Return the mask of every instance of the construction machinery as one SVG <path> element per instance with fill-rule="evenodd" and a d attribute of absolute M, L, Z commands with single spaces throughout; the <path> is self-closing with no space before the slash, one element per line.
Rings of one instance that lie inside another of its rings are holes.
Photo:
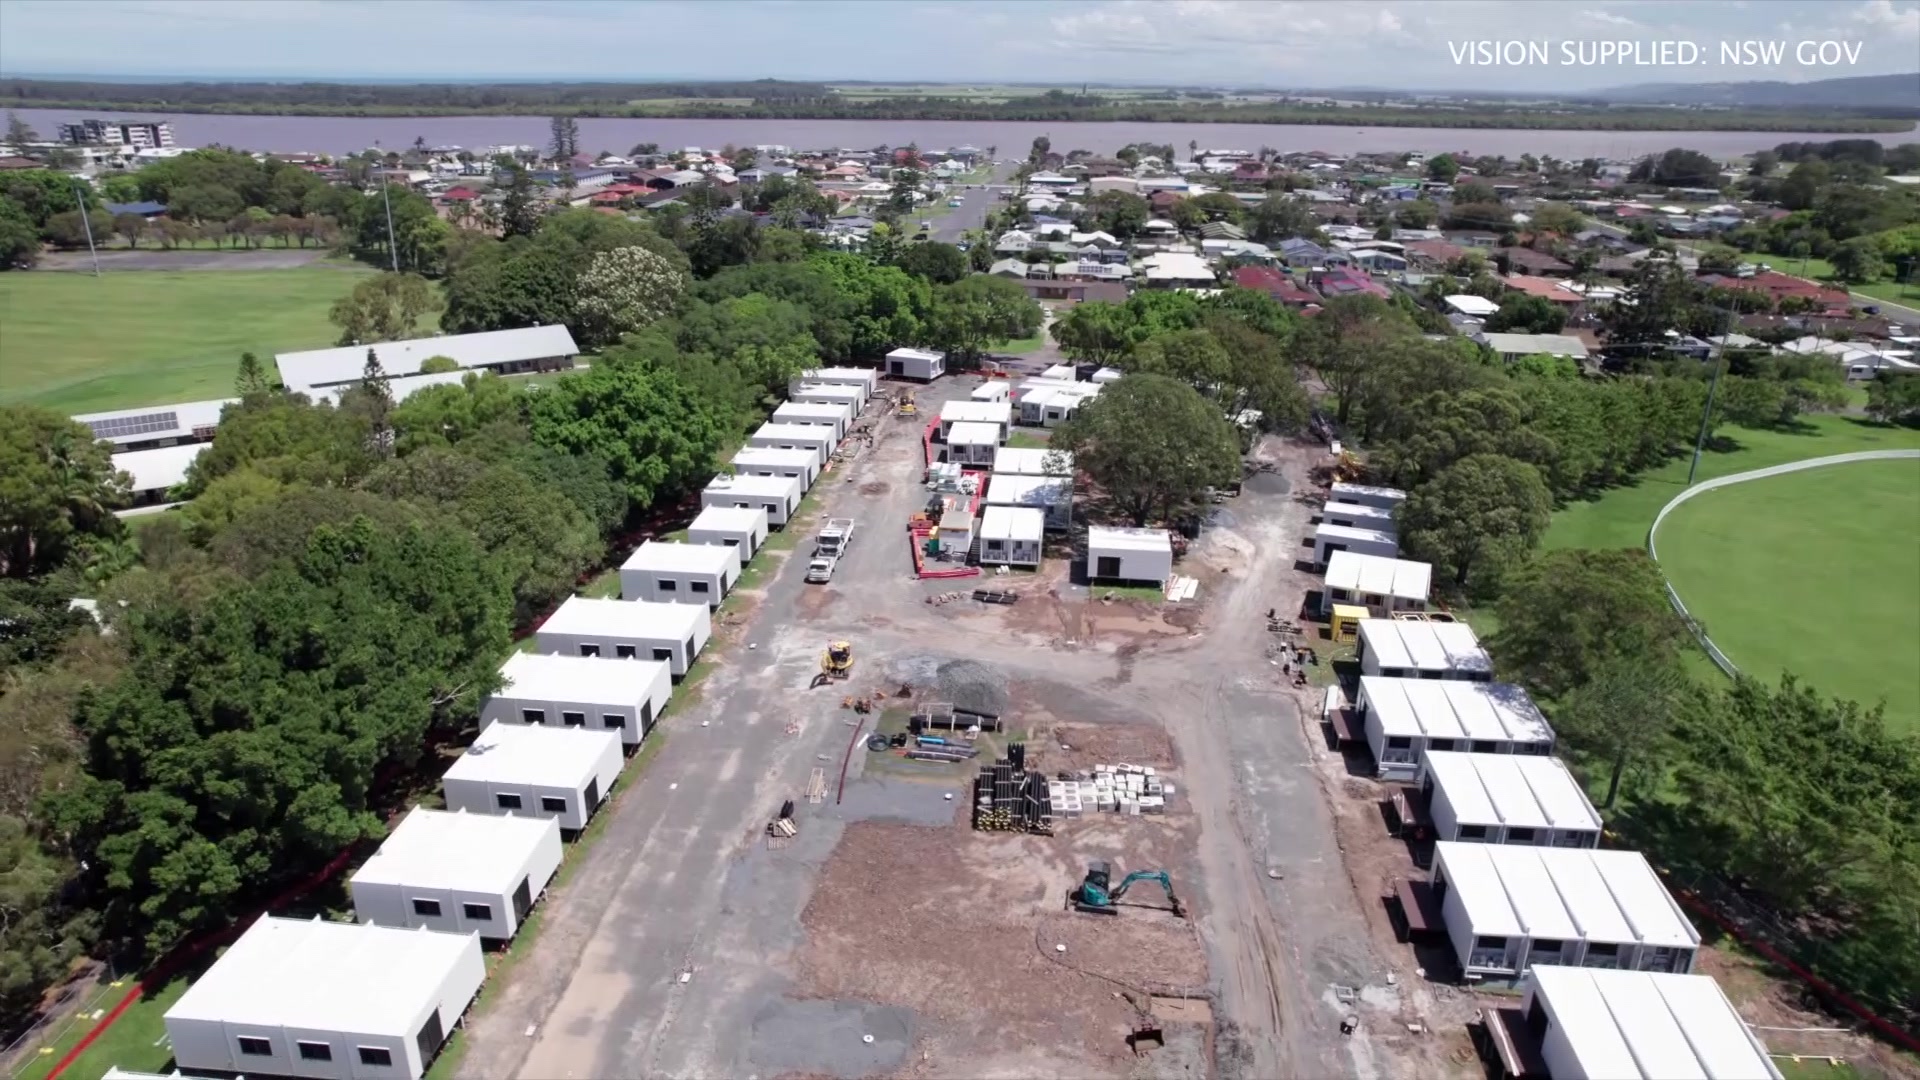
<path fill-rule="evenodd" d="M 1168 873 L 1160 870 L 1135 871 L 1127 875 L 1116 885 L 1111 884 L 1112 870 L 1108 863 L 1101 860 L 1089 861 L 1084 880 L 1068 894 L 1069 905 L 1075 910 L 1086 913 L 1109 915 L 1118 914 L 1119 902 L 1136 882 L 1147 881 L 1157 882 L 1165 891 L 1170 911 L 1177 917 L 1185 918 L 1186 912 L 1184 906 L 1176 896 Z"/>
<path fill-rule="evenodd" d="M 917 411 L 915 396 L 912 390 L 902 390 L 895 396 L 896 414 L 902 416 L 911 416 L 916 415 Z"/>
<path fill-rule="evenodd" d="M 856 520 L 848 518 L 829 518 L 816 538 L 814 555 L 837 558 L 846 554 L 856 527 Z"/>
<path fill-rule="evenodd" d="M 843 680 L 850 677 L 854 664 L 854 658 L 851 643 L 844 641 L 835 641 L 828 645 L 821 658 L 821 677 L 826 680 Z"/>

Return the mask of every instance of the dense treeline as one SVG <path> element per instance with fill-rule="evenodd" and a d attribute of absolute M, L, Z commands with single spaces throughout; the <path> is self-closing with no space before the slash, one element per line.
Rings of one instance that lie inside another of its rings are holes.
<path fill-rule="evenodd" d="M 19 100 L 22 105 L 61 107 L 73 100 L 122 103 L 117 107 L 147 106 L 176 111 L 193 106 L 220 106 L 237 101 L 259 106 L 374 106 L 423 110 L 489 110 L 518 105 L 546 108 L 664 98 L 814 99 L 831 93 L 825 84 L 774 80 L 635 83 L 577 82 L 390 84 L 315 82 L 220 82 L 128 83 L 8 78 L 0 80 L 0 97 Z"/>

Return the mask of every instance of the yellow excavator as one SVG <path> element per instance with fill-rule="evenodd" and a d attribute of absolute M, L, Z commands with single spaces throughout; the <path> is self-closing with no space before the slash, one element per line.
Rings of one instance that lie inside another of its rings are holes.
<path fill-rule="evenodd" d="M 815 678 L 813 685 L 817 686 L 826 682 L 844 680 L 850 677 L 854 666 L 854 657 L 851 644 L 846 641 L 834 641 L 829 644 L 821 656 L 820 674 Z"/>

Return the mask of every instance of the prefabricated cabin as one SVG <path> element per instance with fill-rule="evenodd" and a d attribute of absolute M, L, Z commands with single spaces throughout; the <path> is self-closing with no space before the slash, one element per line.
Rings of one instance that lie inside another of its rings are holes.
<path fill-rule="evenodd" d="M 765 542 L 769 531 L 768 515 L 764 507 L 737 507 L 707 506 L 695 517 L 686 530 L 688 541 L 695 544 L 734 546 L 742 563 L 749 562 Z"/>
<path fill-rule="evenodd" d="M 650 660 L 668 663 L 675 678 L 683 677 L 712 634 L 709 609 L 701 605 L 588 598 L 575 595 L 563 602 L 535 634 L 536 651 L 615 660 Z"/>
<path fill-rule="evenodd" d="M 816 450 L 812 448 L 785 449 L 748 446 L 737 451 L 730 460 L 733 472 L 738 475 L 787 476 L 800 478 L 804 489 L 810 489 L 821 471 L 822 463 Z"/>
<path fill-rule="evenodd" d="M 1169 533 L 1164 529 L 1096 527 L 1087 530 L 1087 573 L 1090 580 L 1119 583 L 1148 583 L 1163 585 L 1172 575 L 1173 550 Z"/>
<path fill-rule="evenodd" d="M 837 384 L 811 383 L 792 390 L 789 395 L 790 401 L 835 404 L 850 406 L 853 416 L 858 416 L 871 393 L 863 387 Z"/>
<path fill-rule="evenodd" d="M 490 813 L 447 812 L 415 807 L 349 879 L 357 919 L 364 923 L 456 933 L 476 933 L 487 940 L 510 941 L 562 861 L 560 822 L 551 818 L 498 816 Z"/>
<path fill-rule="evenodd" d="M 969 395 L 969 399 L 976 402 L 993 402 L 1008 401 L 1010 394 L 1010 388 L 1005 380 L 995 379 L 973 388 Z"/>
<path fill-rule="evenodd" d="M 980 541 L 979 562 L 983 565 L 1006 565 L 1036 569 L 1041 564 L 1045 517 L 1042 510 L 1024 507 L 988 506 L 982 516 L 979 528 Z"/>
<path fill-rule="evenodd" d="M 366 1077 L 421 1078 L 478 993 L 486 973 L 479 936 L 328 921 L 317 916 L 309 920 L 263 916 L 251 925 L 164 1013 L 165 1036 L 176 1068 L 186 1074 L 291 1076 L 351 1080 Z"/>
<path fill-rule="evenodd" d="M 1357 654 L 1363 675 L 1452 680 L 1488 681 L 1492 678 L 1492 661 L 1467 624 L 1399 619 L 1363 619 L 1359 624 Z"/>
<path fill-rule="evenodd" d="M 1377 776 L 1409 781 L 1418 775 L 1426 752 L 1456 750 L 1480 754 L 1550 754 L 1555 735 L 1543 714 L 1522 688 L 1509 684 L 1426 678 L 1397 678 L 1362 675 L 1354 711 L 1376 763 Z"/>
<path fill-rule="evenodd" d="M 566 832 L 579 832 L 610 793 L 625 763 L 619 731 L 499 723 L 488 726 L 443 775 L 442 786 L 447 809 L 472 813 L 554 818 Z"/>
<path fill-rule="evenodd" d="M 1630 851 L 1437 842 L 1431 885 L 1455 956 L 1468 979 L 1513 979 L 1538 964 L 1677 973 L 1690 972 L 1701 938 L 1641 853 Z"/>
<path fill-rule="evenodd" d="M 886 372 L 893 377 L 928 382 L 943 375 L 946 369 L 944 353 L 905 347 L 893 349 L 885 356 Z"/>
<path fill-rule="evenodd" d="M 1009 402 L 1003 400 L 993 401 L 957 400 L 943 402 L 939 416 L 939 430 L 941 438 L 947 438 L 954 425 L 961 423 L 981 423 L 994 425 L 1000 440 L 1004 440 L 1009 433 L 1013 408 Z"/>
<path fill-rule="evenodd" d="M 793 391 L 809 384 L 856 387 L 869 397 L 878 392 L 880 373 L 873 369 L 836 367 L 802 371 L 799 375 L 790 380 L 789 391 L 791 396 Z"/>
<path fill-rule="evenodd" d="M 1319 515 L 1323 523 L 1352 528 L 1366 529 L 1397 535 L 1397 524 L 1394 517 L 1395 511 L 1391 508 L 1354 503 L 1329 502 L 1322 507 Z"/>
<path fill-rule="evenodd" d="M 996 424 L 980 422 L 960 422 L 952 425 L 945 437 L 944 460 L 975 468 L 990 467 L 1003 436 Z"/>
<path fill-rule="evenodd" d="M 845 437 L 858 410 L 853 404 L 846 402 L 797 401 L 790 400 L 777 406 L 769 417 L 770 422 L 777 424 L 801 424 L 828 427 L 833 430 L 836 441 Z"/>
<path fill-rule="evenodd" d="M 1017 421 L 1024 425 L 1052 428 L 1072 418 L 1078 409 L 1098 394 L 1099 384 L 1075 384 L 1064 386 L 1048 384 L 1029 387 L 1018 399 Z"/>
<path fill-rule="evenodd" d="M 1399 547 L 1395 533 L 1371 528 L 1358 528 L 1322 522 L 1316 527 L 1313 539 L 1316 563 L 1325 566 L 1333 553 L 1347 551 L 1390 559 L 1397 558 Z"/>
<path fill-rule="evenodd" d="M 1040 476 L 1073 477 L 1074 472 L 1074 456 L 1071 452 L 1046 448 L 1001 446 L 995 453 L 992 470 L 993 474 Z"/>
<path fill-rule="evenodd" d="M 1356 484 L 1345 482 L 1336 482 L 1331 485 L 1327 501 L 1331 503 L 1344 503 L 1377 506 L 1391 510 L 1396 508 L 1406 500 L 1406 493 L 1399 489 Z"/>
<path fill-rule="evenodd" d="M 498 669 L 504 683 L 482 706 L 480 722 L 483 733 L 494 723 L 572 727 L 616 732 L 625 745 L 636 746 L 644 740 L 671 697 L 675 656 L 688 651 L 685 641 L 660 641 L 628 660 L 612 660 L 569 653 L 515 653 Z M 694 615 L 676 611 L 675 624 L 694 622 Z M 626 603 L 610 600 L 591 603 Z"/>
<path fill-rule="evenodd" d="M 984 504 L 990 506 L 1034 507 L 1044 511 L 1047 529 L 1057 531 L 1069 528 L 1072 520 L 1073 480 L 1061 477 L 1010 475 L 992 476 L 988 482 Z"/>
<path fill-rule="evenodd" d="M 1598 814 L 1582 787 L 1562 762 L 1551 756 L 1428 750 L 1416 782 L 1437 840 L 1583 848 L 1597 848 L 1603 826 Z"/>
<path fill-rule="evenodd" d="M 1496 1038 L 1506 1071 L 1519 1072 L 1535 1056 L 1555 1080 L 1667 1080 L 1680 1077 L 1721 1080 L 1782 1080 L 1783 1073 L 1716 981 L 1710 976 L 1538 964 L 1522 981 L 1523 998 L 1510 1021 L 1499 1024 L 1507 1039 Z M 1535 1053 L 1506 1060 L 1507 1043 L 1522 1041 Z"/>
<path fill-rule="evenodd" d="M 701 492 L 702 507 L 759 508 L 765 511 L 770 527 L 783 527 L 797 510 L 806 489 L 800 478 L 787 476 L 723 475 L 715 477 Z"/>
<path fill-rule="evenodd" d="M 716 609 L 741 575 L 741 552 L 736 546 L 650 540 L 640 544 L 619 569 L 622 599 L 628 600 L 699 604 Z M 762 513 L 759 507 L 737 508 Z"/>
<path fill-rule="evenodd" d="M 816 464 L 823 468 L 837 447 L 838 441 L 831 428 L 819 425 L 769 423 L 762 425 L 747 438 L 746 446 L 758 448 L 811 451 L 815 456 Z"/>
<path fill-rule="evenodd" d="M 1430 594 L 1431 564 L 1338 550 L 1328 559 L 1321 599 L 1322 615 L 1329 614 L 1335 605 L 1363 606 L 1373 617 L 1387 617 L 1399 611 L 1425 611 Z"/>

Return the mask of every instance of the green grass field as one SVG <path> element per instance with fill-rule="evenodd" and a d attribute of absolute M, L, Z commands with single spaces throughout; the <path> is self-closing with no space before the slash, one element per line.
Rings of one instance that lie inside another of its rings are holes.
<path fill-rule="evenodd" d="M 1920 634 L 1920 560 L 1915 560 L 1915 538 L 1920 535 L 1920 461 L 1904 460 L 1837 465 L 1743 483 L 1703 494 L 1672 511 L 1658 536 L 1662 569 L 1721 649 L 1745 672 L 1768 682 L 1790 669 L 1823 692 L 1871 704 L 1885 699 L 1888 719 L 1900 727 L 1920 723 L 1920 668 L 1912 662 Z"/>
<path fill-rule="evenodd" d="M 268 360 L 275 352 L 332 345 L 338 332 L 327 320 L 327 310 L 368 269 L 342 264 L 280 270 L 238 271 L 128 271 L 97 277 L 74 273 L 0 273 L 0 404 L 34 403 L 74 413 L 230 396 L 238 355 L 249 350 Z"/>

